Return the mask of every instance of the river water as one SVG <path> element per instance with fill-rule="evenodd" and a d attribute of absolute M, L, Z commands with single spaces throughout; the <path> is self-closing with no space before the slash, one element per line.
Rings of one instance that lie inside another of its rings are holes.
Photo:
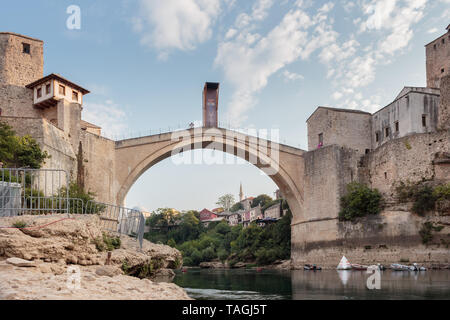
<path fill-rule="evenodd" d="M 186 273 L 178 272 L 173 282 L 184 288 L 192 298 L 203 300 L 299 300 L 316 299 L 450 299 L 450 271 L 442 270 L 419 272 L 392 271 L 388 270 L 381 272 L 380 290 L 369 290 L 366 285 L 369 275 L 364 271 L 339 271 L 335 270 L 309 271 L 297 270 L 289 271 L 263 270 L 259 272 L 252 269 L 233 269 L 229 270 L 217 269 L 198 269 L 188 269 Z"/>

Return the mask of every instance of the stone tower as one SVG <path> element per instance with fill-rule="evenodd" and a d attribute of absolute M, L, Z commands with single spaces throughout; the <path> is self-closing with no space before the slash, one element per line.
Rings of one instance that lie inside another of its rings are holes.
<path fill-rule="evenodd" d="M 240 183 L 240 190 L 239 197 L 240 201 L 243 201 L 244 199 L 244 195 L 243 190 L 242 183 Z"/>
<path fill-rule="evenodd" d="M 434 88 L 440 88 L 440 82 L 441 78 L 445 76 L 450 75 L 450 24 L 446 29 L 447 33 L 441 36 L 425 46 L 426 48 L 426 63 L 427 83 L 427 87 Z"/>
<path fill-rule="evenodd" d="M 440 97 L 440 103 L 438 119 L 438 128 L 444 130 L 450 130 L 450 75 L 441 78 Z"/>
<path fill-rule="evenodd" d="M 44 63 L 43 56 L 43 41 L 14 33 L 6 32 L 0 32 L 0 85 L 6 85 L 23 87 L 34 81 L 43 77 L 43 67 Z"/>

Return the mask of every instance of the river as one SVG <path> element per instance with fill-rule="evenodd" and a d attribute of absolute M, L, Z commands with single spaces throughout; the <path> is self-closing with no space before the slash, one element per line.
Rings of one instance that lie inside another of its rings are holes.
<path fill-rule="evenodd" d="M 369 290 L 366 286 L 367 280 L 370 275 L 363 271 L 341 271 L 333 270 L 311 271 L 295 270 L 291 271 L 263 270 L 259 272 L 253 269 L 194 269 L 188 269 L 186 273 L 178 272 L 173 282 L 184 288 L 192 298 L 202 300 L 284 300 L 333 299 L 450 299 L 450 270 L 432 270 L 423 272 L 385 271 L 381 272 L 380 290 Z"/>

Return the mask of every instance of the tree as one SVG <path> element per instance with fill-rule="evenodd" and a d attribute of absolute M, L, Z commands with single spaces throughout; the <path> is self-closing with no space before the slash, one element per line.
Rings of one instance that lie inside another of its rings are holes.
<path fill-rule="evenodd" d="M 244 208 L 241 202 L 238 202 L 234 204 L 230 209 L 231 212 L 236 212 L 240 210 L 244 209 Z"/>
<path fill-rule="evenodd" d="M 21 137 L 17 135 L 7 123 L 0 122 L 0 161 L 3 162 L 5 167 L 15 167 L 17 168 L 26 167 L 38 170 L 49 156 L 46 151 L 42 151 L 39 145 L 35 139 L 28 135 Z"/>
<path fill-rule="evenodd" d="M 265 194 L 262 194 L 253 199 L 251 206 L 252 208 L 254 207 L 258 207 L 256 206 L 261 205 L 261 207 L 263 207 L 268 203 L 273 201 L 273 199 L 269 196 Z"/>
<path fill-rule="evenodd" d="M 216 204 L 222 207 L 225 211 L 229 211 L 234 202 L 235 202 L 234 197 L 232 194 L 227 194 L 222 196 L 218 199 L 218 200 Z"/>

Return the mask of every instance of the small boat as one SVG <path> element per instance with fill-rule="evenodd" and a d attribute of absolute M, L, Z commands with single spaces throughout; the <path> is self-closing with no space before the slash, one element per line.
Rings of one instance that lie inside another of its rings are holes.
<path fill-rule="evenodd" d="M 311 270 L 315 271 L 322 270 L 322 268 L 315 265 L 305 264 L 304 266 L 304 270 Z"/>
<path fill-rule="evenodd" d="M 352 271 L 353 270 L 367 270 L 368 268 L 369 267 L 365 265 L 355 264 L 351 264 Z"/>
<path fill-rule="evenodd" d="M 428 270 L 424 267 L 417 266 L 419 265 L 417 263 L 413 263 L 413 265 L 409 267 L 411 271 L 425 271 Z"/>
<path fill-rule="evenodd" d="M 350 264 L 345 256 L 343 256 L 340 262 L 337 267 L 337 270 L 351 270 L 352 268 L 351 264 Z"/>
<path fill-rule="evenodd" d="M 409 266 L 398 264 L 391 264 L 391 266 L 390 266 L 392 270 L 397 271 L 411 271 L 411 268 Z"/>

